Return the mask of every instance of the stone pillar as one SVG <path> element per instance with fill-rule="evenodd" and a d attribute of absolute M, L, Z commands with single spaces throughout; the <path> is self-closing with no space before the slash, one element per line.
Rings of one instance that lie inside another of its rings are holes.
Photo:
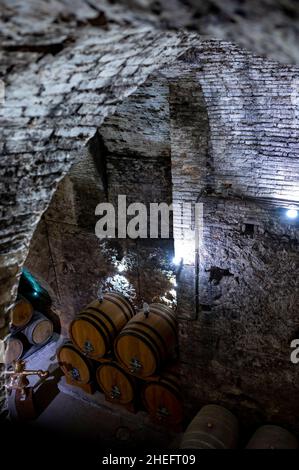
<path fill-rule="evenodd" d="M 206 185 L 206 181 L 209 171 L 207 166 L 208 156 L 209 124 L 207 112 L 201 88 L 196 79 L 195 73 L 191 73 L 179 81 L 170 83 L 170 121 L 173 197 L 174 215 L 174 233 L 175 255 L 178 266 L 177 282 L 178 314 L 180 318 L 193 320 L 197 318 L 198 310 L 197 294 L 198 288 L 198 255 L 195 225 L 195 216 L 194 209 L 196 203 L 200 202 L 200 196 Z"/>

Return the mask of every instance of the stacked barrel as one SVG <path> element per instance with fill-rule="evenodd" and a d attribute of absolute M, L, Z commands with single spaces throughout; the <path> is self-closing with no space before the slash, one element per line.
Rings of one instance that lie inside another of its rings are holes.
<path fill-rule="evenodd" d="M 58 352 L 58 360 L 68 382 L 85 388 L 94 381 L 104 394 L 107 400 L 125 405 L 142 403 L 153 418 L 160 422 L 175 424 L 182 420 L 182 402 L 179 386 L 179 380 L 175 373 L 169 370 L 166 366 L 167 362 L 174 356 L 177 345 L 177 329 L 175 313 L 165 305 L 159 304 L 151 304 L 148 309 L 135 314 L 135 310 L 129 301 L 121 293 L 109 292 L 104 295 L 102 299 L 94 301 L 79 313 L 71 324 L 69 331 L 71 341 L 62 346 Z"/>
<path fill-rule="evenodd" d="M 113 363 L 113 352 L 114 342 L 117 336 L 122 329 L 135 314 L 134 308 L 126 298 L 121 294 L 115 292 L 105 293 L 102 300 L 96 300 L 90 303 L 83 311 L 79 313 L 71 324 L 69 329 L 69 333 L 71 341 L 63 345 L 58 351 L 58 361 L 69 383 L 81 386 L 86 386 L 95 382 L 98 374 L 96 374 L 99 365 Z"/>
<path fill-rule="evenodd" d="M 49 341 L 53 334 L 53 322 L 41 313 L 36 311 L 35 311 L 31 303 L 21 296 L 17 301 L 11 312 L 10 333 L 6 341 L 5 361 L 7 365 L 23 357 L 29 350 L 35 351 L 40 347 L 44 345 Z"/>
<path fill-rule="evenodd" d="M 116 339 L 114 348 L 116 358 L 126 372 L 144 381 L 141 393 L 141 397 L 146 408 L 153 419 L 163 423 L 174 424 L 181 422 L 183 413 L 182 408 L 182 400 L 179 383 L 179 378 L 174 371 L 165 366 L 170 359 L 175 356 L 175 352 L 177 345 L 177 332 L 176 315 L 170 308 L 162 304 L 150 304 L 148 311 L 141 311 L 125 326 Z"/>

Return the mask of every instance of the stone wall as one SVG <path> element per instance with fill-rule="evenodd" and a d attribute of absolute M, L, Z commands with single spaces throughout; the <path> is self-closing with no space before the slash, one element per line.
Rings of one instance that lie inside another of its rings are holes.
<path fill-rule="evenodd" d="M 115 289 L 128 295 L 137 309 L 141 308 L 143 301 L 149 302 L 161 300 L 169 304 L 174 304 L 175 298 L 173 287 L 174 274 L 172 269 L 173 247 L 172 238 L 164 240 L 136 240 L 120 239 L 100 241 L 95 234 L 95 226 L 98 219 L 95 215 L 95 208 L 99 203 L 108 201 L 114 204 L 117 216 L 118 195 L 126 195 L 128 205 L 133 202 L 145 203 L 150 211 L 149 203 L 172 202 L 168 94 L 168 85 L 164 78 L 154 77 L 151 81 L 140 87 L 136 93 L 122 104 L 111 118 L 107 118 L 100 131 L 89 143 L 90 150 L 70 171 L 61 183 L 33 238 L 26 264 L 29 270 L 49 283 L 55 293 L 55 305 L 59 312 L 64 333 L 67 334 L 68 326 L 73 317 L 88 303 L 95 298 L 100 285 L 105 289 Z M 50 252 L 41 250 L 43 246 L 49 248 Z"/>
<path fill-rule="evenodd" d="M 80 160 L 86 151 L 85 145 L 94 135 L 107 116 L 114 113 L 117 105 L 126 97 L 133 93 L 152 73 L 163 65 L 173 61 L 193 44 L 198 41 L 198 37 L 181 33 L 154 33 L 143 28 L 129 31 L 115 27 L 108 33 L 102 34 L 92 28 L 85 30 L 74 45 L 66 47 L 57 55 L 43 55 L 37 63 L 31 63 L 21 74 L 17 71 L 10 74 L 6 81 L 6 92 L 5 101 L 0 111 L 4 128 L 3 133 L 3 157 L 1 161 L 1 214 L 3 225 L 1 236 L 0 272 L 2 286 L 1 299 L 1 314 L 7 313 L 15 298 L 19 273 L 27 255 L 31 237 L 42 214 L 46 209 L 60 181 L 74 163 Z"/>
<path fill-rule="evenodd" d="M 278 209 L 298 200 L 298 116 L 291 100 L 298 78 L 298 69 L 259 58 L 227 42 L 207 41 L 195 34 L 159 32 L 154 28 L 187 28 L 231 40 L 283 61 L 298 62 L 296 10 L 293 3 L 281 1 L 265 15 L 265 2 L 251 2 L 239 9 L 239 2 L 207 2 L 197 5 L 176 0 L 165 5 L 133 1 L 129 10 L 123 1 L 112 6 L 103 1 L 99 9 L 96 1 L 60 2 L 29 1 L 12 5 L 2 0 L 5 10 L 1 17 L 2 36 L 1 73 L 5 79 L 6 95 L 1 111 L 3 134 L 1 142 L 1 208 L 0 299 L 1 313 L 6 315 L 15 298 L 18 278 L 35 230 L 27 266 L 46 280 L 54 291 L 65 331 L 74 313 L 94 297 L 100 280 L 108 287 L 120 289 L 132 296 L 137 304 L 170 293 L 172 242 L 130 242 L 100 244 L 94 234 L 94 205 L 102 200 L 114 200 L 121 191 L 149 202 L 152 198 L 185 201 L 204 201 L 204 250 L 200 254 L 200 265 L 186 264 L 178 276 L 181 370 L 186 398 L 191 415 L 201 402 L 214 401 L 224 403 L 245 417 L 248 423 L 265 419 L 294 425 L 297 369 L 289 363 L 289 343 L 296 334 L 295 308 L 298 298 L 298 286 L 295 275 L 298 269 L 297 231 L 283 219 Z M 37 226 L 61 180 L 61 185 L 37 230 Z"/>
<path fill-rule="evenodd" d="M 57 283 L 66 306 L 71 304 L 65 323 L 71 319 L 73 314 L 95 295 L 98 281 L 102 279 L 106 287 L 116 287 L 134 298 L 137 305 L 173 289 L 169 262 L 172 256 L 172 242 L 121 241 L 100 245 L 93 232 L 92 211 L 96 201 L 110 200 L 115 202 L 118 194 L 129 194 L 129 201 L 203 202 L 204 212 L 204 235 L 198 268 L 194 263 L 184 264 L 177 277 L 181 373 L 187 407 L 191 417 L 201 404 L 212 401 L 224 404 L 235 411 L 249 427 L 263 421 L 271 421 L 296 427 L 297 368 L 290 363 L 290 341 L 297 336 L 296 307 L 299 295 L 298 276 L 298 227 L 285 220 L 284 209 L 290 202 L 298 204 L 298 161 L 297 154 L 298 122 L 291 96 L 294 81 L 298 76 L 298 69 L 258 58 L 230 44 L 208 41 L 190 49 L 173 64 L 150 76 L 138 90 L 118 106 L 114 115 L 106 119 L 98 132 L 98 158 L 106 163 L 106 186 L 102 166 L 87 157 L 74 167 L 63 183 L 64 196 L 57 194 L 57 202 L 51 204 L 45 219 L 52 232 L 50 239 L 56 259 Z M 174 218 L 174 239 L 180 226 L 179 219 Z M 88 215 L 86 223 L 78 214 Z M 62 208 L 68 212 L 57 218 Z M 35 249 L 32 245 L 29 263 Z"/>
<path fill-rule="evenodd" d="M 200 405 L 210 401 L 221 403 L 235 410 L 247 427 L 263 421 L 271 421 L 296 427 L 296 387 L 297 369 L 290 361 L 290 342 L 298 333 L 296 310 L 299 298 L 298 282 L 298 224 L 291 225 L 285 217 L 285 208 L 291 202 L 298 205 L 298 167 L 297 162 L 298 118 L 291 94 L 299 71 L 256 58 L 234 47 L 227 48 L 215 44 L 215 48 L 185 55 L 181 60 L 189 65 L 193 60 L 191 71 L 170 87 L 170 113 L 173 183 L 173 199 L 180 202 L 197 201 L 203 203 L 203 242 L 199 255 L 199 273 L 194 263 L 187 262 L 180 271 L 178 279 L 178 311 L 180 318 L 180 351 L 182 380 L 185 386 L 186 400 L 192 415 Z"/>
<path fill-rule="evenodd" d="M 9 50 L 17 50 L 20 46 L 27 51 L 42 51 L 49 47 L 55 53 L 63 48 L 65 43 L 73 41 L 79 30 L 83 30 L 91 26 L 98 29 L 107 30 L 117 24 L 124 28 L 129 26 L 138 27 L 146 25 L 153 29 L 166 30 L 181 30 L 195 31 L 205 38 L 214 38 L 233 42 L 256 53 L 288 63 L 298 63 L 298 4 L 296 0 L 225 0 L 146 0 L 66 0 L 52 1 L 44 0 L 26 0 L 26 2 L 11 2 L 11 0 L 0 0 L 1 9 L 0 20 L 2 46 Z"/>
<path fill-rule="evenodd" d="M 234 410 L 242 418 L 244 426 L 255 426 L 261 422 L 272 422 L 291 425 L 298 432 L 297 417 L 298 367 L 290 362 L 290 343 L 298 334 L 297 308 L 299 297 L 298 270 L 299 265 L 298 226 L 285 219 L 284 211 L 261 200 L 255 201 L 243 199 L 213 197 L 202 198 L 204 205 L 204 232 L 203 247 L 200 258 L 199 297 L 200 308 L 197 321 L 180 319 L 180 351 L 182 380 L 186 390 L 187 401 L 194 414 L 200 403 L 211 401 L 220 403 Z"/>

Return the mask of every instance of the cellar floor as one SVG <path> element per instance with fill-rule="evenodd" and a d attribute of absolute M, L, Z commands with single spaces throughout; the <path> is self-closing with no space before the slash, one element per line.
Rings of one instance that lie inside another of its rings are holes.
<path fill-rule="evenodd" d="M 122 444 L 143 447 L 167 448 L 171 443 L 173 439 L 173 434 L 170 434 L 166 431 L 156 431 L 152 428 L 144 426 L 142 419 L 134 414 L 132 418 L 128 413 L 119 413 L 107 410 L 107 408 L 96 408 L 91 404 L 84 402 L 64 393 L 60 392 L 54 399 L 48 407 L 39 417 L 36 421 L 34 425 L 45 428 L 49 431 L 54 432 L 58 431 L 66 435 L 70 438 L 73 436 L 77 439 L 99 442 L 102 446 L 110 447 L 111 443 L 122 446 Z"/>
<path fill-rule="evenodd" d="M 173 447 L 179 439 L 180 435 L 166 428 L 151 423 L 147 414 L 143 411 L 134 414 L 120 406 L 109 403 L 105 401 L 103 394 L 97 392 L 93 395 L 86 394 L 76 387 L 67 385 L 65 379 L 57 365 L 56 351 L 61 342 L 61 338 L 57 338 L 26 360 L 26 369 L 42 369 L 50 371 L 50 377 L 42 382 L 37 378 L 31 378 L 31 383 L 35 391 L 35 398 L 38 416 L 31 424 L 35 427 L 41 428 L 53 434 L 59 433 L 66 436 L 70 439 L 82 439 L 98 443 L 102 446 L 117 446 L 150 448 L 148 447 L 162 448 Z M 9 405 L 11 414 L 16 415 L 12 399 Z"/>

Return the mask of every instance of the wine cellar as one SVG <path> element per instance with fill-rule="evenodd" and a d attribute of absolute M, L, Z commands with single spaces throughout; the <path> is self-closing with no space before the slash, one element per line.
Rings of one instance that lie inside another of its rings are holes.
<path fill-rule="evenodd" d="M 50 441 L 52 450 L 62 446 L 67 461 L 91 457 L 101 450 L 117 449 L 123 452 L 178 449 L 179 456 L 192 450 L 299 449 L 298 393 L 299 389 L 299 204 L 298 109 L 299 103 L 298 6 L 291 0 L 253 2 L 233 0 L 182 1 L 111 0 L 34 0 L 18 1 L 0 0 L 0 114 L 2 131 L 0 173 L 0 295 L 1 423 L 7 427 L 7 441 L 26 446 L 21 436 L 33 436 L 34 449 Z"/>

